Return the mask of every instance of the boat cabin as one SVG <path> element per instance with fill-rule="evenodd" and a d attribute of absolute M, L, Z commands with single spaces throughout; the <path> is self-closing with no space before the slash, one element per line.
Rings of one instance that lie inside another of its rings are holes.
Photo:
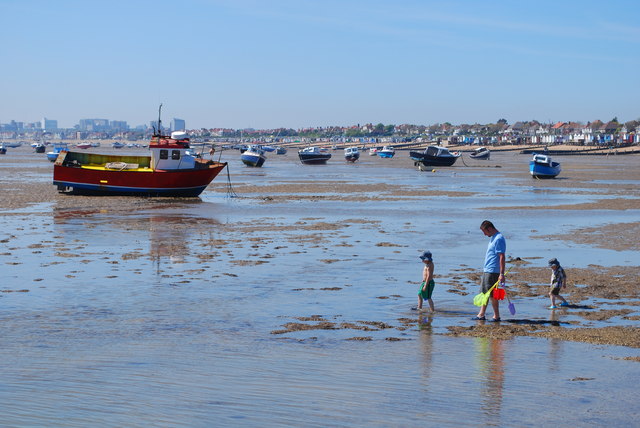
<path fill-rule="evenodd" d="M 552 163 L 551 157 L 547 155 L 541 154 L 534 154 L 533 159 L 534 162 L 541 164 L 547 165 L 551 165 Z"/>
<path fill-rule="evenodd" d="M 196 157 L 191 154 L 188 135 L 184 132 L 180 131 L 171 132 L 171 137 L 157 135 L 152 138 L 149 145 L 151 153 L 151 168 L 154 170 L 178 170 L 195 168 Z"/>
<path fill-rule="evenodd" d="M 439 146 L 432 145 L 427 147 L 424 152 L 424 155 L 428 156 L 437 157 L 446 157 L 455 156 L 450 153 L 448 149 L 443 147 Z"/>

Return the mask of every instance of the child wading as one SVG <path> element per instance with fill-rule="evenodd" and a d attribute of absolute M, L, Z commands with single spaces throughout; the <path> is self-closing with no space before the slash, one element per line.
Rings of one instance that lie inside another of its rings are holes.
<path fill-rule="evenodd" d="M 423 301 L 427 299 L 431 312 L 435 311 L 433 302 L 431 298 L 435 285 L 433 278 L 434 265 L 432 259 L 432 253 L 429 251 L 425 251 L 420 257 L 424 265 L 422 280 L 418 294 L 418 305 L 417 309 L 421 310 L 423 306 Z"/>
<path fill-rule="evenodd" d="M 551 281 L 550 288 L 549 296 L 551 300 L 551 305 L 548 309 L 556 309 L 556 299 L 559 299 L 563 302 L 558 306 L 568 306 L 568 302 L 559 294 L 561 290 L 566 284 L 566 275 L 564 269 L 560 265 L 559 261 L 555 258 L 549 260 L 548 264 L 552 271 Z"/>

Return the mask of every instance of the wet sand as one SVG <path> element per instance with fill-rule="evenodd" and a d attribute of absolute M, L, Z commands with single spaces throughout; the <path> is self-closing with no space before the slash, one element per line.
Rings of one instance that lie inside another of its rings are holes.
<path fill-rule="evenodd" d="M 4 189 L 0 257 L 7 279 L 0 290 L 5 314 L 2 320 L 12 333 L 3 345 L 8 352 L 22 342 L 55 350 L 70 347 L 83 356 L 92 345 L 99 349 L 122 346 L 122 337 L 148 345 L 150 350 L 129 350 L 143 361 L 154 360 L 153 347 L 198 366 L 198 357 L 172 350 L 174 342 L 216 355 L 210 369 L 229 357 L 226 368 L 245 379 L 244 366 L 263 373 L 271 363 L 274 378 L 294 376 L 284 362 L 300 354 L 292 367 L 320 364 L 327 355 L 337 363 L 321 372 L 345 388 L 330 388 L 332 394 L 348 393 L 363 381 L 342 371 L 353 369 L 350 355 L 376 355 L 387 364 L 376 381 L 384 388 L 398 358 L 408 359 L 418 343 L 425 349 L 423 358 L 444 372 L 430 381 L 434 388 L 451 380 L 447 360 L 464 364 L 466 346 L 490 343 L 487 355 L 502 355 L 501 342 L 513 342 L 514 355 L 527 355 L 547 340 L 551 351 L 538 351 L 552 360 L 556 340 L 572 351 L 561 361 L 575 363 L 581 352 L 594 352 L 581 344 L 598 344 L 608 358 L 638 362 L 640 306 L 637 259 L 640 199 L 638 157 L 624 156 L 621 164 L 610 157 L 558 157 L 564 168 L 557 180 L 532 180 L 521 164 L 529 157 L 504 152 L 488 162 L 466 160 L 464 164 L 419 173 L 401 150 L 390 161 L 365 156 L 356 165 L 346 165 L 337 151 L 328 166 L 302 166 L 291 152 L 284 157 L 270 156 L 263 169 L 241 167 L 236 151 L 222 154 L 229 161 L 232 186 L 238 197 L 228 199 L 226 177 L 221 176 L 196 200 L 61 196 L 51 184 L 51 164 L 22 148 L 15 156 L 0 157 L 0 179 Z M 518 312 L 512 317 L 503 302 L 501 324 L 471 322 L 476 309 L 470 301 L 478 291 L 479 269 L 487 243 L 477 227 L 484 218 L 493 219 L 507 237 L 509 266 L 508 289 Z M 436 267 L 435 313 L 411 311 L 421 267 L 417 257 L 424 248 L 433 250 Z M 547 310 L 550 271 L 545 264 L 549 257 L 558 257 L 568 273 L 568 287 L 563 294 L 572 306 L 554 311 Z M 585 366 L 568 380 L 578 383 L 595 376 L 593 366 Z M 261 385 L 256 377 L 251 394 L 280 383 L 272 379 Z M 266 364 L 252 354 L 271 353 L 278 357 Z M 397 424 L 407 423 L 400 413 L 396 402 Z M 308 385 L 320 385 L 323 381 L 310 376 Z M 209 350 L 211 337 L 221 354 Z M 458 392 L 469 381 L 461 377 Z M 160 365 L 174 369 L 175 362 Z M 63 298 L 73 301 L 68 309 Z"/>

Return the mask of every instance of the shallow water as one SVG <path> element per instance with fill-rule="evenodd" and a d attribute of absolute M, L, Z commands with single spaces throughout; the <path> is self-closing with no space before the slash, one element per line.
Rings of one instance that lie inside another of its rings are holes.
<path fill-rule="evenodd" d="M 549 184 L 531 181 L 526 164 L 529 156 L 498 155 L 490 162 L 503 168 L 445 168 L 419 173 L 401 151 L 393 159 L 363 158 L 361 164 L 345 164 L 337 154 L 327 166 L 302 166 L 291 151 L 285 157 L 271 155 L 262 169 L 247 168 L 229 154 L 231 177 L 237 188 L 269 196 L 269 185 L 287 182 L 388 183 L 429 190 L 473 192 L 467 197 L 405 197 L 401 200 L 305 200 L 266 204 L 239 191 L 241 198 L 226 198 L 223 176 L 197 200 L 70 197 L 56 194 L 50 202 L 0 213 L 0 262 L 2 272 L 0 357 L 4 364 L 0 381 L 0 408 L 5 426 L 201 426 L 222 425 L 247 426 L 406 426 L 410 424 L 457 426 L 535 426 L 556 424 L 628 426 L 636 422 L 640 408 L 635 400 L 640 364 L 619 358 L 639 355 L 635 349 L 529 338 L 506 340 L 442 337 L 447 325 L 470 325 L 475 309 L 470 300 L 478 287 L 461 278 L 471 295 L 461 296 L 436 286 L 435 297 L 437 314 L 405 325 L 401 319 L 419 319 L 411 309 L 422 267 L 417 257 L 425 247 L 433 251 L 437 274 L 444 280 L 465 267 L 480 269 L 487 242 L 477 225 L 488 217 L 507 235 L 509 256 L 538 259 L 542 270 L 548 257 L 556 256 L 567 266 L 635 264 L 637 254 L 531 237 L 561 233 L 596 223 L 637 221 L 637 211 L 600 211 L 498 210 L 494 207 L 577 203 L 609 197 L 602 189 L 572 189 L 571 163 L 610 162 L 602 158 L 561 159 L 567 179 Z M 287 323 L 316 314 L 333 323 L 350 323 L 362 329 L 311 330 L 273 335 Z M 517 301 L 518 317 L 548 320 L 545 298 Z M 51 177 L 37 171 L 23 179 L 49 181 Z M 7 183 L 7 161 L 2 159 L 0 174 Z M 390 328 L 376 329 L 366 322 L 386 323 Z M 31 154 L 22 155 L 38 168 L 43 168 Z M 560 321 L 572 320 L 570 313 L 557 312 Z M 524 165 L 522 174 L 513 165 L 516 160 Z M 638 158 L 621 157 L 632 166 Z"/>

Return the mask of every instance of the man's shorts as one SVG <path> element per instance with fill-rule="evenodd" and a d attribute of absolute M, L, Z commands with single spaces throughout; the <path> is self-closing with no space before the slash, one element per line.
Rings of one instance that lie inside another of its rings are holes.
<path fill-rule="evenodd" d="M 498 282 L 499 277 L 499 273 L 493 273 L 483 272 L 481 283 L 483 293 L 487 292 L 496 282 Z"/>
<path fill-rule="evenodd" d="M 560 287 L 556 287 L 551 289 L 551 294 L 553 295 L 557 295 L 555 296 L 559 295 L 560 291 Z"/>
<path fill-rule="evenodd" d="M 422 297 L 424 299 L 422 300 L 430 299 L 432 295 L 435 286 L 435 282 L 432 278 L 427 285 L 426 290 L 423 291 L 422 289 L 425 283 L 423 281 L 420 285 L 418 295 Z"/>

